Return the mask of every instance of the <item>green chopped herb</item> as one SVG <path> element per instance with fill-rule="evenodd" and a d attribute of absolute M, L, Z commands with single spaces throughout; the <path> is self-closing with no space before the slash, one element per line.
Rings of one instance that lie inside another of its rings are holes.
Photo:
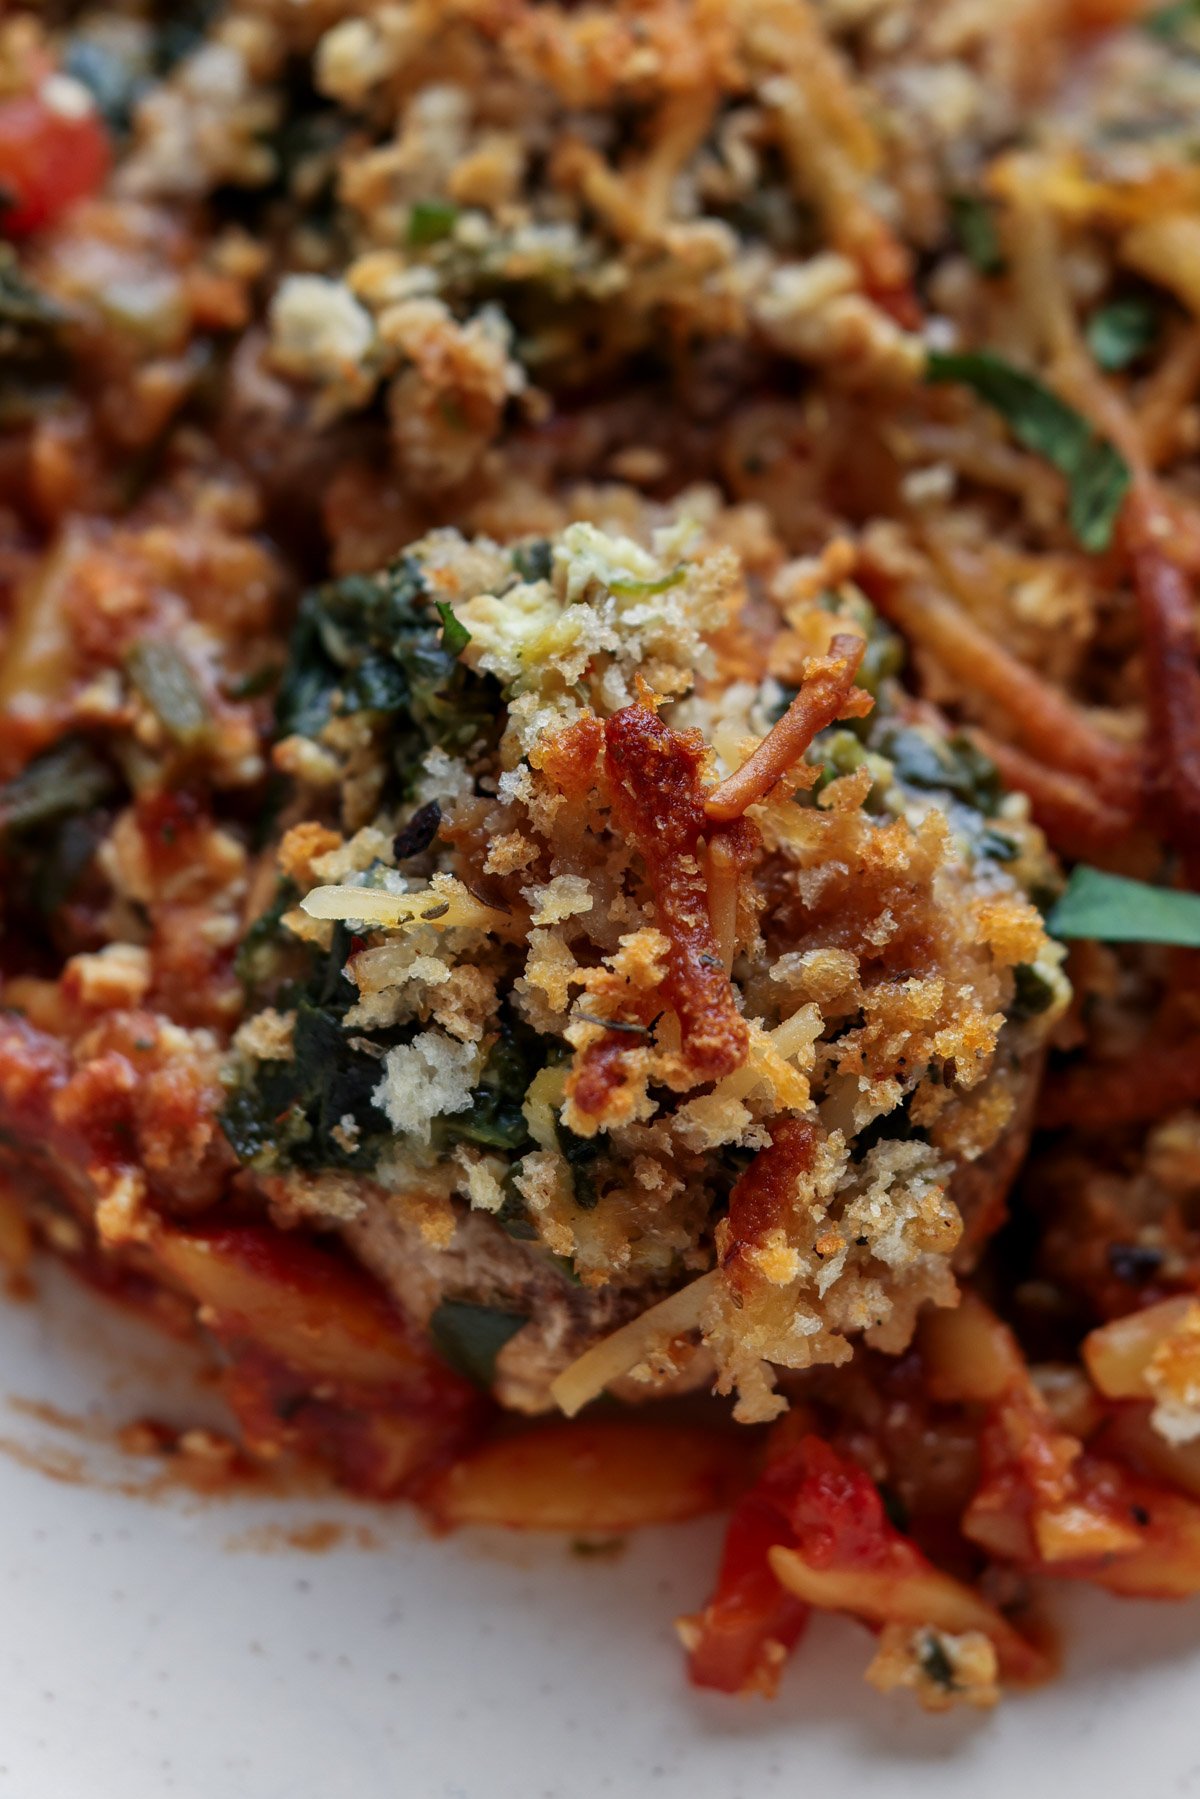
<path fill-rule="evenodd" d="M 965 736 L 959 733 L 947 739 L 914 727 L 885 724 L 880 730 L 874 747 L 893 764 L 896 779 L 919 790 L 945 791 L 987 817 L 994 816 L 1002 795 L 1002 786 L 996 766 Z"/>
<path fill-rule="evenodd" d="M 1019 1022 L 1043 1014 L 1054 1003 L 1055 989 L 1051 982 L 1031 965 L 1023 964 L 1014 968 L 1014 997 L 1008 1015 Z"/>
<path fill-rule="evenodd" d="M 578 1538 L 573 1539 L 570 1546 L 572 1555 L 582 1559 L 613 1560 L 623 1554 L 628 1545 L 627 1539 L 619 1536 L 597 1539 Z"/>
<path fill-rule="evenodd" d="M 458 657 L 471 641 L 471 633 L 456 617 L 450 603 L 445 601 L 438 601 L 435 606 L 443 628 L 443 644 L 452 655 Z"/>
<path fill-rule="evenodd" d="M 490 677 L 474 674 L 458 661 L 458 632 L 466 633 L 447 606 L 436 604 L 428 592 L 420 562 L 408 554 L 379 574 L 352 574 L 309 591 L 301 602 L 276 700 L 276 733 L 317 738 L 331 718 L 363 711 L 387 715 L 392 758 L 404 791 L 409 788 L 426 749 L 436 746 L 461 755 L 476 745 L 495 741 L 499 727 L 496 684 Z"/>
<path fill-rule="evenodd" d="M 993 204 L 982 196 L 965 192 L 951 194 L 949 201 L 951 220 L 955 235 L 965 254 L 978 271 L 988 277 L 1004 273 L 1006 263 L 1000 243 Z"/>
<path fill-rule="evenodd" d="M 1200 0 L 1173 0 L 1173 2 L 1148 15 L 1143 21 L 1144 29 L 1152 35 L 1169 43 L 1190 36 L 1194 27 L 1200 26 Z"/>
<path fill-rule="evenodd" d="M 513 566 L 524 582 L 529 583 L 549 579 L 553 565 L 553 550 L 548 539 L 538 539 L 514 548 L 512 552 Z"/>
<path fill-rule="evenodd" d="M 299 903 L 300 893 L 295 883 L 289 879 L 280 879 L 276 895 L 270 907 L 249 925 L 238 948 L 234 963 L 235 974 L 244 987 L 252 993 L 270 979 L 275 970 L 283 928 L 281 922 L 284 915 Z"/>
<path fill-rule="evenodd" d="M 610 581 L 606 583 L 611 593 L 628 598 L 641 598 L 657 595 L 677 586 L 686 579 L 687 568 L 681 564 L 665 576 L 649 580 L 638 580 L 634 579 Z"/>
<path fill-rule="evenodd" d="M 146 638 L 134 643 L 125 656 L 125 668 L 130 678 L 171 738 L 182 747 L 191 749 L 203 742 L 211 727 L 211 715 L 192 669 L 180 651 L 167 640 Z"/>
<path fill-rule="evenodd" d="M 67 737 L 42 754 L 0 789 L 0 829 L 6 833 L 42 827 L 66 817 L 87 812 L 111 794 L 117 784 L 112 769 L 85 739 Z"/>
<path fill-rule="evenodd" d="M 583 1210 L 592 1210 L 596 1206 L 599 1196 L 593 1171 L 596 1163 L 605 1155 L 605 1145 L 597 1136 L 583 1137 L 573 1132 L 559 1120 L 556 1124 L 556 1135 L 559 1149 L 565 1160 L 571 1173 L 575 1203 Z"/>
<path fill-rule="evenodd" d="M 963 383 L 1003 416 L 1017 441 L 1032 452 L 1044 456 L 1068 482 L 1068 522 L 1082 547 L 1092 553 L 1107 550 L 1130 479 L 1129 467 L 1113 444 L 1095 433 L 1087 420 L 1038 379 L 989 351 L 949 354 L 931 351 L 927 365 L 927 379 L 934 383 Z"/>
<path fill-rule="evenodd" d="M 953 1691 L 956 1687 L 953 1667 L 939 1637 L 930 1631 L 922 1636 L 918 1656 L 922 1670 L 930 1680 L 946 1691 Z"/>
<path fill-rule="evenodd" d="M 529 1032 L 506 1022 L 488 1053 L 468 1110 L 443 1116 L 437 1122 L 434 1133 L 440 1143 L 468 1142 L 482 1148 L 515 1154 L 529 1144 L 529 1132 L 522 1105 L 534 1071 L 534 1043 Z"/>
<path fill-rule="evenodd" d="M 997 830 L 989 828 L 980 833 L 977 846 L 979 854 L 993 861 L 1004 862 L 1015 860 L 1019 852 L 1018 847 L 1012 838 Z"/>
<path fill-rule="evenodd" d="M 258 669 L 229 680 L 222 688 L 226 698 L 236 702 L 256 697 L 270 691 L 280 679 L 282 671 L 278 664 L 268 664 Z"/>
<path fill-rule="evenodd" d="M 0 244 L 0 346 L 5 346 L 5 333 L 46 332 L 55 330 L 66 322 L 66 315 L 58 304 L 45 295 L 26 277 L 11 246 Z"/>
<path fill-rule="evenodd" d="M 880 1482 L 878 1489 L 886 1517 L 895 1530 L 905 1534 L 909 1529 L 911 1522 L 909 1509 L 900 1493 L 894 1487 Z"/>
<path fill-rule="evenodd" d="M 423 247 L 443 240 L 452 234 L 459 215 L 459 208 L 452 203 L 440 201 L 415 202 L 410 211 L 408 229 L 408 243 L 415 247 Z"/>
<path fill-rule="evenodd" d="M 527 1316 L 491 1306 L 455 1300 L 442 1300 L 430 1319 L 429 1332 L 436 1349 L 451 1367 L 480 1387 L 490 1389 L 494 1382 L 497 1356 L 508 1342 L 529 1321 Z"/>
<path fill-rule="evenodd" d="M 1068 887 L 1050 913 L 1047 926 L 1056 937 L 1111 942 L 1161 943 L 1200 949 L 1200 894 L 1158 887 L 1081 865 L 1074 869 Z"/>
<path fill-rule="evenodd" d="M 1107 372 L 1117 372 L 1125 369 L 1154 345 L 1160 331 L 1160 315 L 1149 299 L 1135 297 L 1112 302 L 1093 313 L 1086 327 L 1087 343 L 1097 363 Z"/>

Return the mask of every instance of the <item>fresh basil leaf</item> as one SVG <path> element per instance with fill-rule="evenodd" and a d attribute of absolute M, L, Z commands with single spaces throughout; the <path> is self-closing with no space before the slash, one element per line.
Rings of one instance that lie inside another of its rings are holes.
<path fill-rule="evenodd" d="M 414 203 L 410 211 L 408 229 L 408 240 L 410 245 L 418 247 L 429 245 L 443 240 L 451 234 L 459 215 L 458 207 L 449 202 L 427 201 Z"/>
<path fill-rule="evenodd" d="M 436 601 L 435 606 L 443 627 L 443 644 L 446 650 L 455 657 L 459 656 L 471 641 L 471 633 L 456 617 L 450 603 L 445 601 Z"/>
<path fill-rule="evenodd" d="M 1086 327 L 1086 342 L 1099 366 L 1109 372 L 1118 372 L 1125 369 L 1154 345 L 1159 333 L 1160 321 L 1157 310 L 1149 299 L 1133 297 L 1115 301 L 1093 313 Z"/>
<path fill-rule="evenodd" d="M 979 272 L 987 277 L 1004 273 L 1006 264 L 997 229 L 994 209 L 991 203 L 981 196 L 964 192 L 949 195 L 950 217 L 955 236 L 964 253 Z"/>
<path fill-rule="evenodd" d="M 489 1306 L 462 1301 L 442 1300 L 430 1319 L 429 1332 L 436 1349 L 450 1366 L 480 1387 L 490 1388 L 494 1382 L 496 1358 L 506 1344 L 528 1321 L 527 1316 Z"/>
<path fill-rule="evenodd" d="M 1112 942 L 1160 943 L 1200 949 L 1200 894 L 1158 887 L 1081 865 L 1074 870 L 1066 891 L 1049 914 L 1048 927 L 1054 936 Z"/>
<path fill-rule="evenodd" d="M 1045 457 L 1068 481 L 1068 522 L 1082 547 L 1092 553 L 1107 549 L 1131 477 L 1128 465 L 1112 443 L 1096 434 L 1088 422 L 1037 378 L 988 351 L 959 353 L 929 353 L 926 378 L 933 383 L 961 383 L 971 388 L 979 398 L 1002 415 L 1017 441 L 1030 451 Z"/>

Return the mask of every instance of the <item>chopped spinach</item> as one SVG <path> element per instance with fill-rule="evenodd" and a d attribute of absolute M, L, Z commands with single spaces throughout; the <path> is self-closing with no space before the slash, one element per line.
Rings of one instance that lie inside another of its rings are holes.
<path fill-rule="evenodd" d="M 556 1124 L 556 1135 L 560 1152 L 566 1161 L 571 1174 L 575 1203 L 583 1210 L 593 1210 L 598 1202 L 599 1194 L 595 1177 L 596 1165 L 605 1155 L 605 1142 L 596 1135 L 590 1138 L 580 1136 L 568 1129 L 560 1120 Z"/>
<path fill-rule="evenodd" d="M 466 1142 L 481 1148 L 516 1153 L 531 1140 L 522 1107 L 534 1070 L 534 1034 L 505 1021 L 487 1056 L 469 1109 L 438 1119 L 436 1134 L 443 1143 Z"/>
<path fill-rule="evenodd" d="M 930 352 L 925 378 L 932 383 L 963 383 L 1004 418 L 1017 441 L 1032 452 L 1044 456 L 1068 482 L 1068 521 L 1082 548 L 1094 553 L 1108 548 L 1130 479 L 1129 467 L 1112 442 L 1096 434 L 1086 420 L 1039 379 L 991 352 L 948 353 Z"/>
<path fill-rule="evenodd" d="M 1049 915 L 1048 927 L 1056 937 L 1114 942 L 1160 943 L 1200 949 L 1200 894 L 1159 887 L 1080 865 L 1073 870 L 1068 887 Z"/>
<path fill-rule="evenodd" d="M 194 749 L 200 746 L 209 734 L 212 722 L 208 706 L 190 665 L 177 647 L 165 639 L 145 638 L 133 643 L 125 658 L 126 672 L 167 733 L 181 748 Z"/>
<path fill-rule="evenodd" d="M 1024 1021 L 1044 1013 L 1053 1003 L 1056 991 L 1050 981 L 1031 965 L 1022 964 L 1014 967 L 1014 998 L 1008 1009 L 1008 1016 L 1017 1021 Z"/>
<path fill-rule="evenodd" d="M 529 583 L 548 579 L 552 571 L 553 563 L 552 547 L 548 539 L 536 539 L 515 547 L 512 552 L 513 566 L 524 582 Z"/>
<path fill-rule="evenodd" d="M 153 61 L 156 74 L 167 75 L 178 63 L 201 47 L 207 31 L 218 15 L 220 0 L 171 0 L 163 10 L 166 16 L 156 27 L 153 46 Z"/>
<path fill-rule="evenodd" d="M 982 196 L 966 192 L 957 192 L 949 197 L 950 216 L 955 235 L 964 253 L 979 272 L 987 276 L 1003 274 L 1006 264 L 998 234 L 993 204 Z"/>
<path fill-rule="evenodd" d="M 28 279 L 11 245 L 0 243 L 0 427 L 27 422 L 39 409 L 39 395 L 60 384 L 67 371 L 67 347 L 64 334 L 69 317 L 57 303 Z"/>
<path fill-rule="evenodd" d="M 83 738 L 70 737 L 49 748 L 0 790 L 0 854 L 12 930 L 30 946 L 42 938 L 58 946 L 58 913 L 79 887 L 108 828 L 111 815 L 105 803 L 115 798 L 122 787 L 118 775 L 96 747 Z"/>
<path fill-rule="evenodd" d="M 279 960 L 281 921 L 284 914 L 299 903 L 300 893 L 295 883 L 289 879 L 281 879 L 272 905 L 249 925 L 239 946 L 234 963 L 234 973 L 249 993 L 256 993 L 276 976 Z"/>
<path fill-rule="evenodd" d="M 458 1300 L 442 1300 L 430 1319 L 429 1333 L 436 1349 L 451 1367 L 478 1386 L 489 1390 L 494 1382 L 498 1355 L 512 1337 L 529 1321 L 526 1315 L 487 1305 Z"/>
<path fill-rule="evenodd" d="M 1006 862 L 1015 860 L 1018 854 L 1018 846 L 1011 837 L 997 830 L 989 828 L 982 831 L 977 841 L 977 847 L 979 854 L 993 861 Z"/>
<path fill-rule="evenodd" d="M 0 245 L 0 351 L 22 348 L 21 333 L 52 333 L 65 323 L 66 315 L 57 303 L 41 292 L 23 273 L 14 250 L 8 245 Z"/>
<path fill-rule="evenodd" d="M 387 715 L 394 728 L 390 746 L 394 762 L 406 788 L 425 749 L 436 746 L 461 754 L 480 742 L 494 740 L 498 724 L 495 683 L 464 668 L 457 658 L 470 637 L 445 604 L 432 600 L 417 559 L 406 555 L 381 574 L 349 575 L 308 592 L 301 602 L 276 703 L 277 734 L 316 737 L 333 716 L 363 711 Z"/>
<path fill-rule="evenodd" d="M 948 1692 L 956 1690 L 954 1669 L 939 1637 L 931 1632 L 927 1632 L 921 1638 L 918 1656 L 921 1668 L 928 1678 L 941 1688 Z"/>
<path fill-rule="evenodd" d="M 946 739 L 911 726 L 884 724 L 871 746 L 893 763 L 897 780 L 919 790 L 944 791 L 988 817 L 994 816 L 1002 796 L 1002 784 L 996 766 L 964 735 L 958 734 Z"/>
<path fill-rule="evenodd" d="M 351 1045 L 332 1011 L 304 999 L 296 1009 L 292 1060 L 257 1062 L 253 1079 L 234 1090 L 221 1117 L 222 1127 L 240 1161 L 270 1166 L 285 1164 L 306 1168 L 371 1168 L 389 1135 L 386 1118 L 373 1107 L 372 1094 L 380 1080 L 379 1059 Z M 353 1118 L 356 1129 L 348 1138 L 340 1127 L 347 1116 Z"/>
<path fill-rule="evenodd" d="M 22 772 L 0 788 L 0 831 L 7 833 L 41 827 L 71 815 L 83 814 L 111 795 L 117 784 L 112 768 L 86 739 L 68 736 L 34 759 Z"/>
<path fill-rule="evenodd" d="M 887 1484 L 879 1483 L 879 1492 L 884 1511 L 889 1523 L 899 1532 L 904 1533 L 909 1530 L 911 1521 L 908 1507 L 900 1493 L 893 1487 Z"/>
<path fill-rule="evenodd" d="M 1147 15 L 1143 22 L 1145 31 L 1168 43 L 1190 38 L 1194 30 L 1200 26 L 1200 0 L 1175 0 Z"/>
<path fill-rule="evenodd" d="M 1128 367 L 1154 346 L 1159 334 L 1161 321 L 1158 310 L 1148 298 L 1131 297 L 1113 301 L 1093 313 L 1086 326 L 1086 341 L 1097 363 L 1107 372 L 1118 372 Z"/>

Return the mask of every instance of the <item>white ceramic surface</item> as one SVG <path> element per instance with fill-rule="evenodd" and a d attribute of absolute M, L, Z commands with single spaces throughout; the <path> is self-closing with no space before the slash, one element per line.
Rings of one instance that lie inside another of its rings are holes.
<path fill-rule="evenodd" d="M 41 1306 L 0 1304 L 0 1569 L 0 1795 L 13 1799 L 593 1799 L 607 1794 L 674 1799 L 774 1799 L 778 1795 L 887 1795 L 887 1799 L 1050 1799 L 1076 1792 L 1098 1799 L 1166 1799 L 1200 1792 L 1200 1607 L 1135 1606 L 1077 1594 L 1060 1608 L 1070 1638 L 1065 1681 L 986 1718 L 927 1719 L 902 1700 L 883 1700 L 861 1685 L 868 1639 L 850 1624 L 824 1620 L 810 1635 L 773 1707 L 692 1694 L 684 1686 L 670 1619 L 700 1600 L 714 1565 L 718 1523 L 644 1535 L 616 1562 L 573 1558 L 564 1542 L 508 1536 L 431 1541 L 407 1514 L 321 1500 L 149 1501 L 104 1488 L 131 1472 L 109 1449 L 38 1419 L 10 1399 L 50 1401 L 70 1413 L 128 1420 L 146 1409 L 182 1421 L 198 1400 L 176 1377 L 182 1353 L 58 1276 Z M 371 1525 L 382 1546 L 311 1553 L 247 1549 L 246 1535 L 316 1518 Z M 56 1455 L 65 1473 L 82 1452 L 91 1480 L 57 1481 L 21 1463 L 13 1446 Z"/>

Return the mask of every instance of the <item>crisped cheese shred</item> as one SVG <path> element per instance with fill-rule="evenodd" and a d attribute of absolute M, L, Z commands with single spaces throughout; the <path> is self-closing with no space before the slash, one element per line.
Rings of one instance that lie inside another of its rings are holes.
<path fill-rule="evenodd" d="M 569 1418 L 611 1384 L 634 1368 L 658 1345 L 666 1345 L 674 1338 L 701 1327 L 706 1305 L 720 1277 L 714 1269 L 666 1298 L 585 1352 L 556 1378 L 550 1389 L 553 1400 Z"/>
<path fill-rule="evenodd" d="M 439 929 L 472 928 L 505 933 L 512 927 L 508 915 L 475 899 L 462 884 L 449 877 L 435 876 L 431 886 L 416 892 L 400 894 L 342 884 L 317 887 L 301 900 L 302 909 L 311 917 L 322 920 L 355 921 L 384 928 L 398 929 L 424 923 Z"/>

